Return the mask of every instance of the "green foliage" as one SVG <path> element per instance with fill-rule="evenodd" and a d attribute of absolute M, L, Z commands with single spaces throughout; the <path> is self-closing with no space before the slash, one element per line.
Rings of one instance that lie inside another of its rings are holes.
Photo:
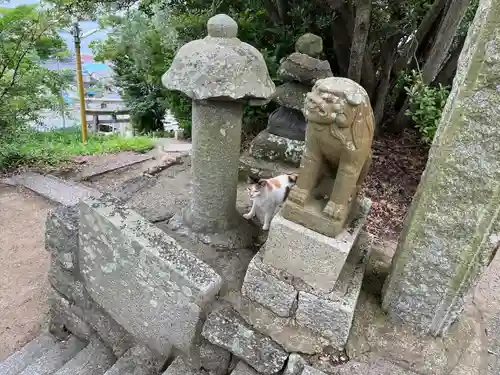
<path fill-rule="evenodd" d="M 414 122 L 423 142 L 429 144 L 433 141 L 441 116 L 442 111 L 446 103 L 447 98 L 449 94 L 449 89 L 440 84 L 436 87 L 424 84 L 420 73 L 413 70 L 411 73 L 406 76 L 406 84 L 405 89 L 409 97 L 410 103 L 410 107 L 407 113 Z"/>
<path fill-rule="evenodd" d="M 49 70 L 41 65 L 40 61 L 54 56 L 62 51 L 65 43 L 56 33 L 56 28 L 62 25 L 64 17 L 54 10 L 48 11 L 38 10 L 34 5 L 24 5 L 13 8 L 0 8 L 0 135 L 30 121 L 36 121 L 40 110 L 53 108 L 57 107 L 60 89 L 69 83 L 67 74 L 62 74 Z"/>
<path fill-rule="evenodd" d="M 18 129 L 10 134 L 0 138 L 0 171 L 24 165 L 55 165 L 68 160 L 75 156 L 81 155 L 102 154 L 123 151 L 133 151 L 144 152 L 155 146 L 152 138 L 144 137 L 124 138 L 118 135 L 99 135 L 94 133 L 88 134 L 88 141 L 85 145 L 81 141 L 81 135 L 79 127 L 69 129 L 45 132 L 39 132 L 29 129 Z"/>

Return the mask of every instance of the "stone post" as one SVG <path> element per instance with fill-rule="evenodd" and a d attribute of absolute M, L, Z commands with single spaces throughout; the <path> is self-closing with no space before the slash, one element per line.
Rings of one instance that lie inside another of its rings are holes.
<path fill-rule="evenodd" d="M 220 14 L 211 18 L 207 23 L 208 36 L 203 39 L 190 42 L 183 46 L 176 55 L 169 70 L 162 76 L 162 82 L 168 89 L 180 91 L 192 98 L 192 138 L 193 142 L 192 161 L 193 180 L 190 204 L 184 216 L 185 223 L 195 232 L 214 233 L 222 233 L 237 225 L 236 214 L 236 194 L 241 138 L 241 131 L 244 102 L 248 101 L 252 104 L 264 104 L 275 91 L 275 86 L 270 77 L 263 57 L 260 52 L 250 45 L 240 41 L 237 37 L 238 26 L 234 20 L 226 15 Z"/>
<path fill-rule="evenodd" d="M 500 0 L 481 0 L 473 23 L 470 28 L 458 65 L 457 73 L 432 146 L 426 168 L 409 212 L 383 293 L 383 308 L 391 315 L 425 333 L 444 335 L 463 309 L 469 293 L 499 246 L 500 176 L 500 55 Z"/>

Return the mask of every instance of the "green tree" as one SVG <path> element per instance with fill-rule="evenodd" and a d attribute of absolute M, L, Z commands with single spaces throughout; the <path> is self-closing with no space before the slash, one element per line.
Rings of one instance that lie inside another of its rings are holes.
<path fill-rule="evenodd" d="M 0 137 L 12 133 L 12 130 L 38 119 L 40 110 L 55 108 L 58 104 L 60 90 L 68 81 L 67 75 L 51 71 L 42 65 L 41 61 L 54 56 L 65 48 L 64 41 L 57 35 L 56 31 L 65 17 L 54 9 L 40 10 L 32 5 L 24 5 L 13 8 L 0 8 Z"/>
<path fill-rule="evenodd" d="M 324 58 L 328 60 L 335 75 L 348 77 L 362 84 L 370 96 L 379 130 L 383 124 L 391 131 L 401 131 L 421 116 L 411 115 L 415 102 L 424 103 L 418 96 L 429 97 L 428 87 L 449 86 L 455 74 L 457 58 L 461 50 L 467 30 L 477 7 L 478 0 L 406 0 L 402 1 L 382 0 L 372 4 L 372 0 L 315 0 L 306 2 L 302 0 L 230 0 L 141 0 L 138 10 L 131 11 L 121 22 L 118 33 L 125 35 L 124 30 L 133 30 L 133 20 L 140 16 L 143 29 L 147 29 L 163 41 L 163 33 L 169 30 L 162 57 L 157 59 L 158 50 L 146 50 L 140 46 L 142 34 L 133 32 L 127 37 L 115 37 L 107 42 L 109 50 L 121 51 L 111 58 L 118 70 L 128 64 L 128 74 L 134 70 L 131 59 L 155 61 L 155 66 L 150 66 L 147 71 L 158 75 L 158 79 L 170 64 L 172 55 L 180 45 L 205 35 L 205 21 L 215 13 L 227 13 L 238 22 L 240 39 L 253 45 L 265 55 L 271 75 L 275 80 L 276 69 L 281 59 L 293 51 L 295 42 L 302 33 L 311 32 L 320 35 L 324 41 Z M 137 99 L 142 91 L 132 92 L 131 85 L 136 86 L 140 77 L 127 78 L 121 70 L 117 82 L 124 92 Z M 404 85 L 398 84 L 402 77 L 408 76 L 406 81 L 411 81 L 412 71 L 419 71 L 420 77 L 419 86 L 412 90 L 406 90 Z M 265 119 L 266 113 L 261 110 L 245 112 L 253 118 Z M 155 92 L 168 100 L 161 103 L 166 106 L 170 96 L 161 87 Z M 179 103 L 171 102 L 171 108 L 178 106 L 189 109 L 189 105 L 175 96 Z M 154 19 L 159 13 L 167 21 L 160 26 Z M 262 110 L 272 110 L 272 105 Z M 156 61 L 163 65 L 157 68 Z M 413 95 L 410 101 L 409 92 Z"/>

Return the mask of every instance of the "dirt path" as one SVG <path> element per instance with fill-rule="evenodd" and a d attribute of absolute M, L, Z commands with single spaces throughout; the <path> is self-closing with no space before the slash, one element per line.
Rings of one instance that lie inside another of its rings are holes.
<path fill-rule="evenodd" d="M 0 184 L 0 323 L 0 361 L 25 344 L 37 334 L 41 325 L 45 323 L 48 310 L 48 295 L 49 285 L 47 279 L 47 273 L 49 269 L 49 254 L 44 248 L 44 231 L 47 212 L 52 206 L 49 202 L 31 192 L 7 186 Z"/>

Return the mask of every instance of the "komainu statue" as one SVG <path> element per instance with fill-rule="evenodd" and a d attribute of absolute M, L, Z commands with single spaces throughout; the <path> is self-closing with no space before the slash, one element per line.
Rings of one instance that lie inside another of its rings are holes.
<path fill-rule="evenodd" d="M 330 237 L 336 237 L 349 223 L 349 219 L 353 217 L 358 208 L 357 197 L 362 183 L 367 174 L 371 161 L 371 149 L 374 131 L 374 116 L 367 93 L 359 84 L 347 78 L 332 77 L 318 80 L 311 91 L 306 95 L 303 111 L 308 122 L 306 132 L 306 146 L 301 162 L 297 184 L 291 191 L 281 213 L 285 218 Z"/>

